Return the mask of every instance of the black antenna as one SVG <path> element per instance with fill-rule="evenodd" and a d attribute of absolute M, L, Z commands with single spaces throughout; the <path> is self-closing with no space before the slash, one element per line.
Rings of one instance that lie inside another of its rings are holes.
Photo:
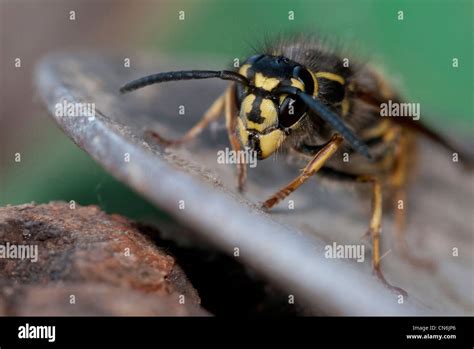
<path fill-rule="evenodd" d="M 143 77 L 132 81 L 124 85 L 120 88 L 120 92 L 123 93 L 129 92 L 152 84 L 171 81 L 190 80 L 200 79 L 217 78 L 234 81 L 241 84 L 246 85 L 250 84 L 247 78 L 235 72 L 226 70 L 220 71 L 194 70 L 188 71 L 180 71 L 159 73 Z"/>

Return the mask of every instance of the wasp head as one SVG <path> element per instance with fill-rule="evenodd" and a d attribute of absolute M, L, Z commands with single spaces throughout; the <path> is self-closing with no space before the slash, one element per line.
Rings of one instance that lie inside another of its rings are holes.
<path fill-rule="evenodd" d="M 238 121 L 238 135 L 243 146 L 255 151 L 259 159 L 266 158 L 277 150 L 289 134 L 300 126 L 302 120 L 307 110 L 307 105 L 294 94 L 289 94 L 285 87 L 291 87 L 312 95 L 314 88 L 314 80 L 310 72 L 302 66 L 284 57 L 267 55 L 257 55 L 247 59 L 238 72 L 249 80 L 248 86 L 237 84 L 237 104 L 240 109 Z"/>

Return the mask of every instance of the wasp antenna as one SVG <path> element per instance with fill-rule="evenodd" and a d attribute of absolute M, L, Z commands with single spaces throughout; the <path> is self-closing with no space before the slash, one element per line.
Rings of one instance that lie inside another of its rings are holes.
<path fill-rule="evenodd" d="M 190 80 L 214 78 L 219 78 L 225 80 L 230 80 L 245 85 L 249 84 L 247 78 L 235 72 L 226 70 L 220 71 L 194 70 L 184 71 L 166 72 L 149 75 L 132 81 L 124 85 L 120 88 L 120 92 L 123 93 L 129 92 L 153 84 L 171 81 Z"/>
<path fill-rule="evenodd" d="M 339 116 L 315 99 L 312 96 L 301 91 L 297 91 L 296 93 L 306 105 L 324 120 L 330 124 L 335 130 L 339 132 L 342 137 L 352 146 L 352 148 L 370 160 L 374 160 L 370 153 L 367 145 L 358 137 L 352 132 Z"/>

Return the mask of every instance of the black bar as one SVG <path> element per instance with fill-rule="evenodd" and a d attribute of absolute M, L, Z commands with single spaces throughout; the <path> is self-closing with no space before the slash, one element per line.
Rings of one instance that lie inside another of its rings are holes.
<path fill-rule="evenodd" d="M 394 345 L 401 348 L 418 348 L 422 347 L 441 348 L 473 347 L 472 317 L 354 317 L 311 317 L 289 318 L 192 318 L 94 317 L 2 317 L 0 321 L 0 348 L 23 347 L 62 347 L 75 345 L 83 347 L 91 345 L 154 343 L 157 348 L 164 343 L 217 343 L 222 345 L 239 343 L 244 344 L 260 343 L 264 344 L 277 343 L 285 345 L 293 345 L 297 343 L 310 343 L 312 348 L 321 347 L 322 343 L 327 349 L 333 345 L 353 345 L 376 344 L 383 348 Z M 55 326 L 55 342 L 50 342 L 46 339 L 19 339 L 19 326 Z M 407 335 L 435 336 L 456 335 L 455 339 L 444 338 L 440 339 L 408 339 Z"/>

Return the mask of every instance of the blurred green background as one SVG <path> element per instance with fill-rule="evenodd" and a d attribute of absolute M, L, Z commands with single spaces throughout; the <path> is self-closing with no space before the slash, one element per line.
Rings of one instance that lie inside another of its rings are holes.
<path fill-rule="evenodd" d="M 235 57 L 243 58 L 266 37 L 288 33 L 315 32 L 354 51 L 356 57 L 367 57 L 386 71 L 409 100 L 421 103 L 422 119 L 440 129 L 446 128 L 466 138 L 474 132 L 473 113 L 473 31 L 473 0 L 368 1 L 364 0 L 270 0 L 154 1 L 150 0 L 122 1 L 103 0 L 97 1 L 55 1 L 49 0 L 23 1 L 1 0 L 2 62 L 2 99 L 1 138 L 2 152 L 0 205 L 17 204 L 33 201 L 40 203 L 55 200 L 75 201 L 80 204 L 98 204 L 107 212 L 120 213 L 136 219 L 149 220 L 162 214 L 107 173 L 64 135 L 46 114 L 32 85 L 32 75 L 35 63 L 46 53 L 59 50 L 78 49 L 113 51 L 129 56 L 141 50 L 150 50 L 189 59 L 194 55 L 211 54 L 222 58 L 221 63 L 227 68 Z M 22 69 L 14 69 L 14 57 L 22 57 Z M 75 10 L 77 18 L 73 23 L 67 19 L 70 10 Z M 452 58 L 459 58 L 459 68 L 452 68 Z M 14 153 L 22 153 L 21 162 L 14 162 Z M 178 11 L 185 11 L 185 21 L 178 20 Z M 404 21 L 397 20 L 399 10 L 404 12 Z M 289 11 L 294 11 L 294 20 L 288 20 Z"/>

